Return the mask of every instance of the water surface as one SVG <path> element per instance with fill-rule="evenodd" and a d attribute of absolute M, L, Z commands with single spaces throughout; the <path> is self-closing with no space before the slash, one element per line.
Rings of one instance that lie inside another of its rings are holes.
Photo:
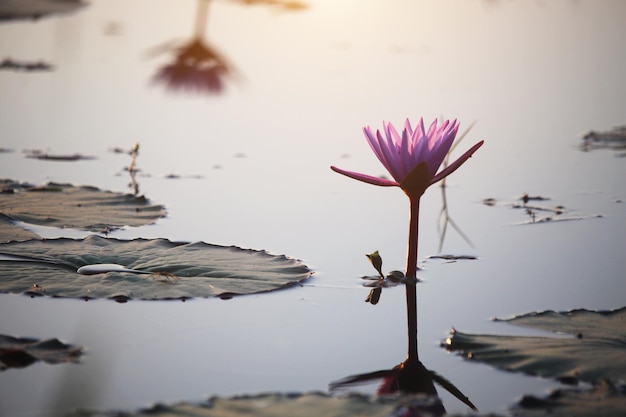
<path fill-rule="evenodd" d="M 420 252 L 423 284 L 418 287 L 420 357 L 425 364 L 454 382 L 484 412 L 500 412 L 524 393 L 540 394 L 557 383 L 500 372 L 448 354 L 438 346 L 452 326 L 464 332 L 529 333 L 488 319 L 547 309 L 613 309 L 626 304 L 624 241 L 626 231 L 625 161 L 609 149 L 583 153 L 578 146 L 585 131 L 610 129 L 626 122 L 626 49 L 626 5 L 620 1 L 353 1 L 309 0 L 306 11 L 286 12 L 215 1 L 210 4 L 205 36 L 237 68 L 237 76 L 220 95 L 172 93 L 150 80 L 173 53 L 151 54 L 159 44 L 188 41 L 193 37 L 197 2 L 97 0 L 74 14 L 0 25 L 0 58 L 52 63 L 54 72 L 0 72 L 0 147 L 15 151 L 0 154 L 0 176 L 37 184 L 52 181 L 91 185 L 115 191 L 128 191 L 127 156 L 108 151 L 115 146 L 129 149 L 139 141 L 139 191 L 168 209 L 168 217 L 154 225 L 115 232 L 114 238 L 161 237 L 263 249 L 301 259 L 317 272 L 306 286 L 270 294 L 244 297 L 228 301 L 146 302 L 78 301 L 0 294 L 0 332 L 14 336 L 53 337 L 87 347 L 82 365 L 39 365 L 0 373 L 0 415 L 51 415 L 73 407 L 133 409 L 156 402 L 198 401 L 211 395 L 251 394 L 260 392 L 326 390 L 329 382 L 348 375 L 390 368 L 405 358 L 404 292 L 399 288 L 384 291 L 379 305 L 367 305 L 359 276 L 374 273 L 364 255 L 378 249 L 384 257 L 384 269 L 404 269 L 408 203 L 401 192 L 358 183 L 329 171 L 330 164 L 375 175 L 385 173 L 360 133 L 363 125 L 380 126 L 383 119 L 399 124 L 407 117 L 457 117 L 465 128 L 476 121 L 460 150 L 483 138 L 487 144 L 447 182 L 450 214 L 472 241 L 472 248 L 451 229 L 442 248 L 444 253 L 476 255 L 479 260 L 452 262 L 426 259 L 438 253 L 437 215 L 442 203 L 438 187 L 428 191 L 422 201 Z M 520 210 L 482 205 L 486 197 L 510 203 L 524 193 L 551 198 L 545 204 L 563 205 L 570 214 L 602 218 L 521 226 L 529 218 Z M 24 158 L 23 149 L 96 156 L 95 161 L 57 162 Z M 81 232 L 38 229 L 45 237 L 82 236 Z M 464 411 L 462 403 L 443 395 L 448 411 Z"/>

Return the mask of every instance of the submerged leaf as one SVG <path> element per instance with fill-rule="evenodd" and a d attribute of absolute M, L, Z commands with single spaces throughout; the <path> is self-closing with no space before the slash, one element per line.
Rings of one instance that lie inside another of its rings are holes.
<path fill-rule="evenodd" d="M 503 321 L 514 324 L 548 331 L 569 333 L 562 337 L 537 337 L 490 335 L 474 335 L 454 331 L 446 341 L 445 347 L 449 350 L 460 352 L 468 358 L 480 361 L 502 369 L 545 377 L 557 378 L 563 382 L 577 383 L 579 380 L 594 383 L 606 378 L 616 381 L 626 379 L 626 307 L 617 310 L 597 312 L 582 309 L 559 313 L 551 311 L 524 315 Z"/>
<path fill-rule="evenodd" d="M 94 187 L 52 183 L 39 187 L 35 187 L 22 184 L 9 180 L 0 180 L 0 186 L 3 191 L 0 195 L 0 213 L 10 219 L 32 224 L 61 228 L 72 228 L 95 232 L 108 231 L 125 226 L 140 226 L 153 223 L 165 215 L 165 208 L 160 205 L 153 205 L 144 197 L 127 194 L 104 191 Z M 13 240 L 13 236 L 0 235 L 0 241 Z"/>
<path fill-rule="evenodd" d="M 22 368 L 30 365 L 38 361 L 42 361 L 50 364 L 54 364 L 72 362 L 78 362 L 79 358 L 82 354 L 82 348 L 60 342 L 58 339 L 50 339 L 41 341 L 37 339 L 27 338 L 17 338 L 10 336 L 0 334 L 0 371 L 10 368 Z"/>
<path fill-rule="evenodd" d="M 230 298 L 235 295 L 257 293 L 288 287 L 309 278 L 312 272 L 302 263 L 284 256 L 275 256 L 262 251 L 214 245 L 201 242 L 174 242 L 164 239 L 150 239 L 118 240 L 92 235 L 84 239 L 70 239 L 66 238 L 0 243 L 0 292 L 25 293 L 32 296 L 39 295 L 84 298 L 111 298 L 121 302 L 130 299 L 181 299 L 216 296 Z"/>

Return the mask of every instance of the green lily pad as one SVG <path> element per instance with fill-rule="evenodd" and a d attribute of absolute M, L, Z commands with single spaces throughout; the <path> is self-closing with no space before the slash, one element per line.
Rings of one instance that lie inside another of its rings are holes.
<path fill-rule="evenodd" d="M 0 213 L 10 220 L 16 220 L 31 224 L 62 228 L 72 228 L 95 232 L 108 232 L 124 226 L 140 226 L 154 223 L 160 218 L 165 216 L 165 208 L 160 205 L 153 205 L 144 197 L 127 194 L 104 191 L 94 187 L 84 186 L 75 186 L 68 184 L 49 183 L 44 186 L 36 187 L 15 182 L 11 180 L 0 180 Z M 0 241 L 12 240 L 13 236 L 0 235 Z"/>
<path fill-rule="evenodd" d="M 230 398 L 214 397 L 205 402 L 199 403 L 157 404 L 149 408 L 134 412 L 77 410 L 67 417 L 119 417 L 146 416 L 169 417 L 179 416 L 190 417 L 241 417 L 245 416 L 268 417 L 293 417 L 304 416 L 327 417 L 350 417 L 354 416 L 369 417 L 382 417 L 410 415 L 434 415 L 423 411 L 430 406 L 430 398 L 420 395 L 381 397 L 353 394 L 340 397 L 334 397 L 324 393 L 314 392 L 301 394 L 297 393 L 290 394 L 276 393 L 240 396 Z"/>
<path fill-rule="evenodd" d="M 586 417 L 590 416 L 613 417 L 623 417 L 626 413 L 626 393 L 623 387 L 617 387 L 605 379 L 601 384 L 589 390 L 575 389 L 556 389 L 545 398 L 539 398 L 532 396 L 524 396 L 516 407 L 511 410 L 512 417 Z"/>
<path fill-rule="evenodd" d="M 255 395 L 245 395 L 229 398 L 213 397 L 206 401 L 198 403 L 184 402 L 169 405 L 160 403 L 145 409 L 134 411 L 121 411 L 77 410 L 65 416 L 70 417 L 140 417 L 145 416 L 168 417 L 241 417 L 247 416 L 272 417 L 314 416 L 325 417 L 349 417 L 356 416 L 369 417 L 412 416 L 436 416 L 441 414 L 429 412 L 432 402 L 431 397 L 416 395 L 403 395 L 379 397 L 355 394 L 339 397 L 317 392 L 284 394 L 280 393 L 270 393 Z M 525 397 L 507 415 L 515 417 L 585 417 L 589 416 L 622 417 L 626 409 L 626 395 L 612 386 L 603 385 L 590 391 L 576 390 L 556 390 L 546 398 Z M 474 416 L 497 417 L 497 414 L 471 414 Z M 454 413 L 449 416 L 455 416 L 468 415 Z"/>
<path fill-rule="evenodd" d="M 42 361 L 49 364 L 53 364 L 66 363 L 70 362 L 74 363 L 78 362 L 83 352 L 81 347 L 65 344 L 56 339 L 41 340 L 30 338 L 17 338 L 10 336 L 0 334 L 0 372 L 9 368 L 22 368 L 30 365 L 38 361 Z"/>
<path fill-rule="evenodd" d="M 4 241 L 15 240 L 22 240 L 36 239 L 40 237 L 34 233 L 19 227 L 14 224 L 12 219 L 0 213 L 0 242 Z"/>
<path fill-rule="evenodd" d="M 84 239 L 61 238 L 0 243 L 0 292 L 23 293 L 33 296 L 43 295 L 89 299 L 94 298 L 111 298 L 121 302 L 131 299 L 184 299 L 196 297 L 213 297 L 230 298 L 235 295 L 259 293 L 289 287 L 309 278 L 312 272 L 302 263 L 284 256 L 272 255 L 262 251 L 214 245 L 202 242 L 174 242 L 164 239 L 146 239 L 120 240 L 91 235 Z"/>
<path fill-rule="evenodd" d="M 576 383 L 580 380 L 593 383 L 597 383 L 606 378 L 613 381 L 626 380 L 626 307 L 620 309 L 609 311 L 591 311 L 582 309 L 565 312 L 550 311 L 528 314 L 501 321 L 522 326 L 549 331 L 567 333 L 561 337 L 535 337 L 492 335 L 476 335 L 458 332 L 454 330 L 445 343 L 447 350 L 459 352 L 468 358 L 486 363 L 497 368 L 534 375 L 559 379 L 563 382 Z"/>

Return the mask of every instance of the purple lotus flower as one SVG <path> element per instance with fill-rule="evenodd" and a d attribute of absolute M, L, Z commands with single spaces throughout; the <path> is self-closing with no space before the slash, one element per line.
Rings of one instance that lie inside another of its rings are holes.
<path fill-rule="evenodd" d="M 404 281 L 406 290 L 407 316 L 408 356 L 404 362 L 391 371 L 378 372 L 349 378 L 348 382 L 356 382 L 367 379 L 371 376 L 384 378 L 384 382 L 379 389 L 379 393 L 388 393 L 397 391 L 424 392 L 436 395 L 432 380 L 436 381 L 447 389 L 455 388 L 450 392 L 473 409 L 473 404 L 459 391 L 447 381 L 426 370 L 419 360 L 417 337 L 417 273 L 420 198 L 429 186 L 445 178 L 457 169 L 479 148 L 483 145 L 483 141 L 478 142 L 453 163 L 445 166 L 441 171 L 437 172 L 449 152 L 457 134 L 459 125 L 456 120 L 451 122 L 447 120 L 439 125 L 435 119 L 426 131 L 421 117 L 414 128 L 407 119 L 401 134 L 388 122 L 383 122 L 385 137 L 377 130 L 375 134 L 369 126 L 363 129 L 369 144 L 378 158 L 395 180 L 390 180 L 345 170 L 331 166 L 334 171 L 352 178 L 368 183 L 380 186 L 396 186 L 401 188 L 409 198 L 410 206 L 407 263 Z M 373 304 L 377 303 L 379 294 L 373 294 L 375 298 L 367 299 Z M 429 378 L 419 378 L 424 374 Z M 377 259 L 374 267 L 379 264 Z"/>
<path fill-rule="evenodd" d="M 390 122 L 383 122 L 385 139 L 379 130 L 374 131 L 369 126 L 362 128 L 373 151 L 391 175 L 395 181 L 390 180 L 350 171 L 331 166 L 334 171 L 352 178 L 368 183 L 380 186 L 397 186 L 403 189 L 405 193 L 411 197 L 420 197 L 428 187 L 449 175 L 457 169 L 482 145 L 483 141 L 477 143 L 454 162 L 437 173 L 453 143 L 457 133 L 459 125 L 456 120 L 452 121 L 446 120 L 440 126 L 434 119 L 427 132 L 424 127 L 423 119 L 421 117 L 416 125 L 412 127 L 410 121 L 406 120 L 401 135 Z"/>

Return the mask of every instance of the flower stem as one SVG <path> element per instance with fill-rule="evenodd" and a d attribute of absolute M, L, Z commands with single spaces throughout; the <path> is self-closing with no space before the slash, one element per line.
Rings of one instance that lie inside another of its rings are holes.
<path fill-rule="evenodd" d="M 410 202 L 410 216 L 408 246 L 406 277 L 406 281 L 405 285 L 406 289 L 407 317 L 408 341 L 408 362 L 419 361 L 418 355 L 417 334 L 417 293 L 416 289 L 417 277 L 416 277 L 418 257 L 419 208 L 420 202 L 420 197 L 413 196 L 409 196 Z"/>

